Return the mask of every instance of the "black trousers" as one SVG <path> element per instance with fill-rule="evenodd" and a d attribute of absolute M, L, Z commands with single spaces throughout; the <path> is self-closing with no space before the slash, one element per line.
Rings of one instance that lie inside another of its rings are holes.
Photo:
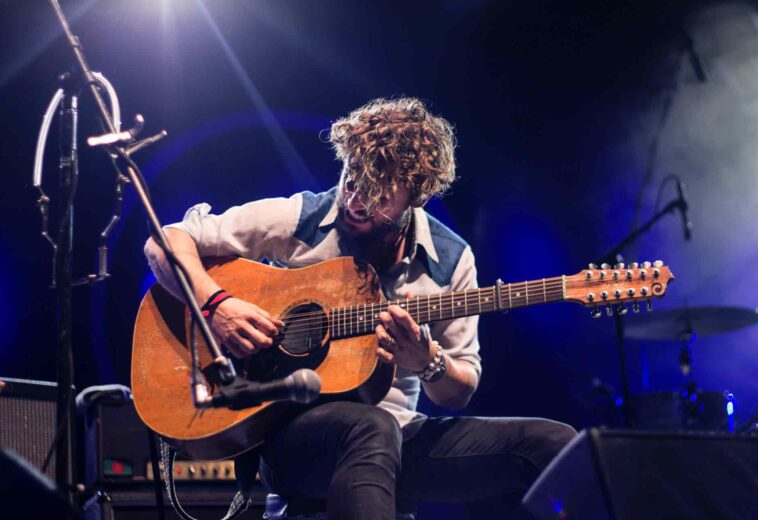
<path fill-rule="evenodd" d="M 302 497 L 327 498 L 327 510 L 330 520 L 354 519 L 371 520 L 395 519 L 396 509 L 410 512 L 418 501 L 447 502 L 469 502 L 491 497 L 502 497 L 503 504 L 516 503 L 549 462 L 576 433 L 570 426 L 546 419 L 457 417 L 429 418 L 417 433 L 404 443 L 401 429 L 392 415 L 376 406 L 346 402 L 333 402 L 308 410 L 272 434 L 262 448 L 261 475 L 266 486 L 278 494 Z"/>

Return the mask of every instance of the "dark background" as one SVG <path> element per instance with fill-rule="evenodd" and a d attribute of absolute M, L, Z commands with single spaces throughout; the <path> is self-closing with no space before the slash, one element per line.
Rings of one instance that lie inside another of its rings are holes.
<path fill-rule="evenodd" d="M 457 126 L 459 179 L 449 195 L 428 208 L 471 243 L 478 257 L 480 285 L 573 273 L 600 256 L 663 203 L 677 196 L 673 182 L 658 189 L 666 175 L 678 174 L 687 186 L 694 225 L 693 240 L 685 243 L 679 215 L 668 216 L 627 253 L 626 261 L 663 259 L 678 277 L 656 309 L 731 304 L 755 309 L 758 124 L 758 11 L 748 2 L 559 1 L 501 2 L 480 0 L 397 2 L 299 1 L 82 1 L 61 2 L 94 70 L 102 71 L 118 89 L 125 126 L 138 111 L 147 119 L 146 136 L 165 128 L 170 136 L 137 155 L 163 223 L 179 220 L 188 206 L 206 200 L 217 210 L 262 197 L 329 188 L 337 181 L 339 166 L 319 134 L 331 121 L 377 96 L 418 95 Z M 0 95 L 2 182 L 0 197 L 0 375 L 49 380 L 55 378 L 56 304 L 50 281 L 50 250 L 42 239 L 31 179 L 35 136 L 58 75 L 73 62 L 48 3 L 36 0 L 0 2 Z M 569 422 L 577 428 L 608 422 L 604 400 L 591 393 L 593 376 L 617 388 L 620 380 L 612 320 L 591 320 L 587 309 L 574 305 L 550 305 L 483 317 L 480 329 L 484 372 L 481 384 L 466 413 L 485 415 L 537 415 Z M 76 386 L 113 382 L 128 384 L 132 325 L 139 301 L 152 280 L 142 254 L 147 225 L 132 188 L 127 188 L 122 221 L 110 239 L 111 280 L 75 291 Z M 694 346 L 694 377 L 704 389 L 734 392 L 738 424 L 758 410 L 758 327 L 697 340 Z M 113 198 L 113 173 L 102 152 L 86 149 L 82 138 L 75 235 L 76 275 L 95 270 L 97 235 L 107 221 Z M 634 392 L 676 389 L 679 384 L 676 341 L 627 342 L 629 380 Z M 44 188 L 54 199 L 57 192 L 55 124 L 45 158 Z M 92 101 L 85 96 L 81 104 L 81 138 L 97 133 Z M 702 62 L 704 77 L 696 75 L 696 60 Z"/>

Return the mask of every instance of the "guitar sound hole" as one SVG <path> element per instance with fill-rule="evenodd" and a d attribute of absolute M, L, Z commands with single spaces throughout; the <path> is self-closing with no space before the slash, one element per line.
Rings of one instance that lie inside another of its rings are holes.
<path fill-rule="evenodd" d="M 326 314 L 321 306 L 314 302 L 309 302 L 294 306 L 286 312 L 283 319 L 285 326 L 280 346 L 284 351 L 292 355 L 305 355 L 319 349 L 328 331 L 328 323 Z"/>

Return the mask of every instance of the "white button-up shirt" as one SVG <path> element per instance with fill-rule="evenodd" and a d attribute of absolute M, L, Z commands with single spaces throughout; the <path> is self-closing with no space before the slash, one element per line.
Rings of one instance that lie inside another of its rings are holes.
<path fill-rule="evenodd" d="M 337 190 L 333 189 L 316 195 L 308 191 L 285 198 L 269 198 L 233 207 L 219 215 L 213 215 L 207 203 L 197 204 L 188 210 L 182 222 L 170 226 L 187 232 L 196 243 L 201 256 L 237 256 L 255 260 L 266 259 L 274 265 L 294 268 L 307 266 L 333 258 L 352 255 L 350 240 L 341 235 L 336 223 L 338 211 L 336 200 Z M 414 208 L 412 219 L 412 241 L 408 256 L 385 272 L 379 273 L 385 297 L 392 299 L 404 298 L 407 291 L 417 296 L 477 288 L 474 256 L 468 243 L 420 208 Z M 470 363 L 479 374 L 481 369 L 477 331 L 478 315 L 431 323 L 431 336 L 439 342 L 447 356 Z M 410 370 L 398 369 L 391 388 L 379 406 L 389 411 L 398 421 L 401 427 L 422 422 L 425 417 L 416 411 L 420 387 L 419 378 Z M 416 428 L 405 428 L 409 432 Z"/>

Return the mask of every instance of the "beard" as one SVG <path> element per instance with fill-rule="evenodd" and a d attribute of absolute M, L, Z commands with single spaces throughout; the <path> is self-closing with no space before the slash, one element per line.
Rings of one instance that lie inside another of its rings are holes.
<path fill-rule="evenodd" d="M 408 231 L 412 215 L 410 207 L 397 221 L 375 223 L 370 230 L 357 234 L 346 220 L 344 209 L 340 207 L 336 223 L 341 232 L 349 236 L 356 250 L 354 256 L 366 260 L 379 270 L 392 264 L 397 253 L 397 249 Z"/>

